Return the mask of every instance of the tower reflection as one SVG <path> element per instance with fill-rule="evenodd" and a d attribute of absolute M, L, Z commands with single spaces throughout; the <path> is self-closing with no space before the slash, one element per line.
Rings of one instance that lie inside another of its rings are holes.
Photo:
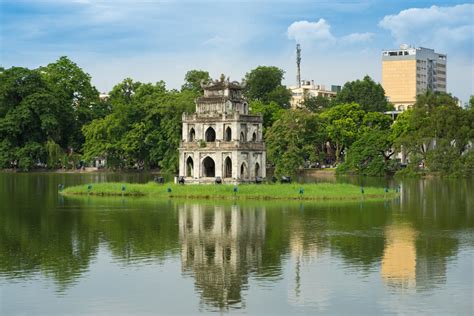
<path fill-rule="evenodd" d="M 184 274 L 192 275 L 195 280 L 195 286 L 201 297 L 201 303 L 220 309 L 239 308 L 244 306 L 241 292 L 246 289 L 249 274 L 257 268 L 262 262 L 262 250 L 265 237 L 266 218 L 265 207 L 256 206 L 252 207 L 243 207 L 238 205 L 226 206 L 212 206 L 196 204 L 186 204 L 179 207 L 179 233 L 180 237 L 182 270 Z"/>

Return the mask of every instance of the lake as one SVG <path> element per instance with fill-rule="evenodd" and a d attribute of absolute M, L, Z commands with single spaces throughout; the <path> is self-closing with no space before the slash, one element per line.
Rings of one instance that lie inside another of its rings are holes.
<path fill-rule="evenodd" d="M 253 314 L 352 314 L 371 315 L 386 314 L 472 315 L 474 291 L 474 183 L 472 179 L 387 180 L 383 179 L 343 178 L 325 180 L 393 188 L 401 186 L 400 197 L 391 201 L 336 203 L 293 202 L 160 200 L 144 198 L 61 197 L 57 192 L 58 184 L 72 185 L 106 181 L 148 182 L 154 177 L 146 174 L 70 174 L 40 173 L 22 174 L 0 173 L 0 315 L 149 314 L 242 313 Z M 305 177 L 306 182 L 321 180 Z"/>

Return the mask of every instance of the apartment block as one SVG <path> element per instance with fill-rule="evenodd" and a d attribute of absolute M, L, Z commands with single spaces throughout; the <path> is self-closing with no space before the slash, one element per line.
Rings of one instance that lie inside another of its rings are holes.
<path fill-rule="evenodd" d="M 414 48 L 404 44 L 400 46 L 400 49 L 383 51 L 382 56 L 382 85 L 389 101 L 394 104 L 397 111 L 403 111 L 411 107 L 416 101 L 416 96 L 429 90 L 433 91 L 446 92 L 447 74 L 447 58 L 446 54 L 437 53 L 432 49 L 420 47 Z"/>

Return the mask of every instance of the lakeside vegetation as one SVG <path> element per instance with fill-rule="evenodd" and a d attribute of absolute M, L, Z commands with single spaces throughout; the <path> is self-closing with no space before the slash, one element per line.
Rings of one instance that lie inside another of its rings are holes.
<path fill-rule="evenodd" d="M 217 199 L 221 200 L 232 199 L 255 200 L 309 200 L 332 201 L 351 201 L 364 199 L 371 200 L 393 199 L 397 194 L 394 189 L 385 192 L 385 188 L 364 187 L 363 189 L 357 186 L 349 184 L 335 184 L 331 183 L 309 184 L 242 184 L 237 186 L 224 184 L 220 185 L 181 185 L 170 183 L 162 184 L 158 184 L 151 182 L 144 184 L 133 184 L 115 183 L 111 182 L 109 183 L 100 183 L 68 187 L 63 190 L 61 194 L 68 195 L 124 196 L 142 196 L 158 198 L 206 199 Z"/>
<path fill-rule="evenodd" d="M 30 171 L 38 168 L 57 169 L 74 169 L 88 164 L 96 157 L 107 160 L 107 169 L 120 170 L 138 169 L 143 170 L 157 169 L 170 175 L 178 172 L 178 148 L 181 136 L 181 118 L 183 112 L 192 113 L 195 109 L 194 100 L 203 93 L 199 82 L 211 79 L 209 73 L 202 70 L 187 71 L 181 90 L 167 88 L 165 82 L 143 83 L 127 78 L 113 87 L 106 97 L 99 97 L 99 92 L 91 83 L 91 77 L 67 57 L 62 57 L 55 62 L 36 69 L 13 67 L 6 69 L 0 68 L 0 169 Z M 246 86 L 245 95 L 249 102 L 250 113 L 263 115 L 264 137 L 267 147 L 267 163 L 275 168 L 275 175 L 295 175 L 300 168 L 311 166 L 337 166 L 337 172 L 374 176 L 435 174 L 453 176 L 474 176 L 474 98 L 463 108 L 458 106 L 458 100 L 449 94 L 428 92 L 419 96 L 413 108 L 399 115 L 395 122 L 382 112 L 395 109 L 385 98 L 382 86 L 368 77 L 346 83 L 334 99 L 306 96 L 304 100 L 305 109 L 290 110 L 291 91 L 283 84 L 284 70 L 271 66 L 259 66 L 245 74 Z M 405 169 L 395 157 L 402 151 L 409 158 Z"/>

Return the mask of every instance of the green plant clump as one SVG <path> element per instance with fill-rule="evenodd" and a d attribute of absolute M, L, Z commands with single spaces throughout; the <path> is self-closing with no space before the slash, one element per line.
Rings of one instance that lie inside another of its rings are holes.
<path fill-rule="evenodd" d="M 324 200 L 345 201 L 365 199 L 380 199 L 393 198 L 397 195 L 395 191 L 391 190 L 387 193 L 381 188 L 368 187 L 364 189 L 364 193 L 361 193 L 361 188 L 357 186 L 349 184 L 335 184 L 331 183 L 309 184 L 240 184 L 236 193 L 234 190 L 235 185 L 222 184 L 224 185 L 181 185 L 169 183 L 161 184 L 150 182 L 145 184 L 101 183 L 89 185 L 80 185 L 67 188 L 61 193 L 67 195 L 86 195 L 113 196 L 144 196 L 160 198 L 221 199 L 228 199 L 293 200 L 297 199 L 306 200 Z"/>

